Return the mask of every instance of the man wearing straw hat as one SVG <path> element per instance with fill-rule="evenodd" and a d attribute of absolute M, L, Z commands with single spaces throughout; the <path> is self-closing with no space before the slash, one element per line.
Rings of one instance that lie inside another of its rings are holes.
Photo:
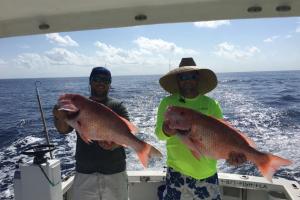
<path fill-rule="evenodd" d="M 208 157 L 197 159 L 193 156 L 190 150 L 180 141 L 178 137 L 171 137 L 177 134 L 177 131 L 169 127 L 164 122 L 164 113 L 169 105 L 179 106 L 193 109 L 204 114 L 219 118 L 223 118 L 222 109 L 217 101 L 205 95 L 217 86 L 217 78 L 214 72 L 208 69 L 200 68 L 196 66 L 193 58 L 182 58 L 178 68 L 172 70 L 160 78 L 159 82 L 163 89 L 172 94 L 164 98 L 160 103 L 158 110 L 156 127 L 155 132 L 159 140 L 166 140 L 167 154 L 167 176 L 165 190 L 161 186 L 158 193 L 160 199 L 167 200 L 192 199 L 221 199 L 218 182 L 217 169 L 217 161 Z M 245 156 L 237 153 L 232 153 L 230 157 L 227 161 L 231 164 L 236 165 L 243 163 L 246 159 Z"/>

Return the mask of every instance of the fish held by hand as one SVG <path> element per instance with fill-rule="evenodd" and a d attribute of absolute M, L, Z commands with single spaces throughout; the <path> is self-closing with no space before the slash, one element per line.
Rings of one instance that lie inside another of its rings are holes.
<path fill-rule="evenodd" d="M 58 100 L 59 111 L 66 112 L 65 116 L 64 121 L 72 127 L 78 132 L 80 136 L 86 143 L 90 143 L 92 141 L 102 141 L 113 142 L 120 145 L 127 147 L 128 146 L 133 148 L 136 152 L 140 160 L 144 167 L 147 167 L 149 158 L 154 157 L 162 157 L 161 152 L 154 147 L 147 143 L 139 139 L 134 135 L 139 130 L 133 124 L 126 119 L 120 116 L 116 113 L 106 106 L 102 104 L 77 94 L 65 94 L 60 96 Z"/>
<path fill-rule="evenodd" d="M 263 176 L 272 182 L 272 176 L 280 167 L 292 164 L 291 161 L 269 153 L 260 152 L 256 149 L 253 141 L 234 127 L 224 120 L 217 119 L 213 117 L 205 115 L 199 112 L 186 108 L 174 106 L 169 106 L 165 114 L 165 122 L 169 127 L 170 129 L 174 129 L 178 131 L 177 135 L 181 140 L 191 151 L 194 156 L 198 159 L 203 156 L 207 156 L 216 159 L 228 159 L 233 152 L 244 154 L 248 160 L 255 164 L 259 169 Z"/>

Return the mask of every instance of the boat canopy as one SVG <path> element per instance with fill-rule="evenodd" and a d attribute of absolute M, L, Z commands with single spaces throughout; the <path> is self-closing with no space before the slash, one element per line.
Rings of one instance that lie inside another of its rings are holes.
<path fill-rule="evenodd" d="M 255 18 L 276 17 L 300 16 L 300 0 L 0 0 L 0 37 L 6 37 L 22 35 L 50 33 L 92 29 L 134 26 L 149 24 L 181 22 L 203 21 L 229 19 Z"/>

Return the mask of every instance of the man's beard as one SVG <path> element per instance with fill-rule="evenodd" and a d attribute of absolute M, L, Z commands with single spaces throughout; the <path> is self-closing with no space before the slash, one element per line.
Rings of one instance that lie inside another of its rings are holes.
<path fill-rule="evenodd" d="M 91 96 L 96 97 L 106 97 L 107 96 L 109 91 L 108 90 L 100 92 L 94 91 L 96 90 L 91 89 Z"/>
<path fill-rule="evenodd" d="M 194 96 L 198 96 L 199 93 L 198 93 L 197 89 L 193 88 L 186 88 L 184 89 L 180 89 L 180 94 L 184 97 L 188 97 L 188 99 L 191 95 Z"/>

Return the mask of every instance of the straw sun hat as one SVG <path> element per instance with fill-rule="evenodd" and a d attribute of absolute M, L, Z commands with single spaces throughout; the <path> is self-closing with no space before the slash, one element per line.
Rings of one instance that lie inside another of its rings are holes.
<path fill-rule="evenodd" d="M 201 68 L 197 67 L 195 62 L 194 62 L 193 58 L 182 58 L 178 68 L 175 69 L 170 71 L 165 75 L 160 78 L 159 82 L 163 89 L 172 94 L 180 92 L 179 91 L 179 90 L 177 82 L 177 75 L 181 73 L 189 72 L 193 71 L 197 71 L 199 75 L 199 81 L 200 79 L 199 88 L 199 95 L 203 95 L 214 89 L 217 85 L 217 78 L 214 72 L 208 69 Z"/>

